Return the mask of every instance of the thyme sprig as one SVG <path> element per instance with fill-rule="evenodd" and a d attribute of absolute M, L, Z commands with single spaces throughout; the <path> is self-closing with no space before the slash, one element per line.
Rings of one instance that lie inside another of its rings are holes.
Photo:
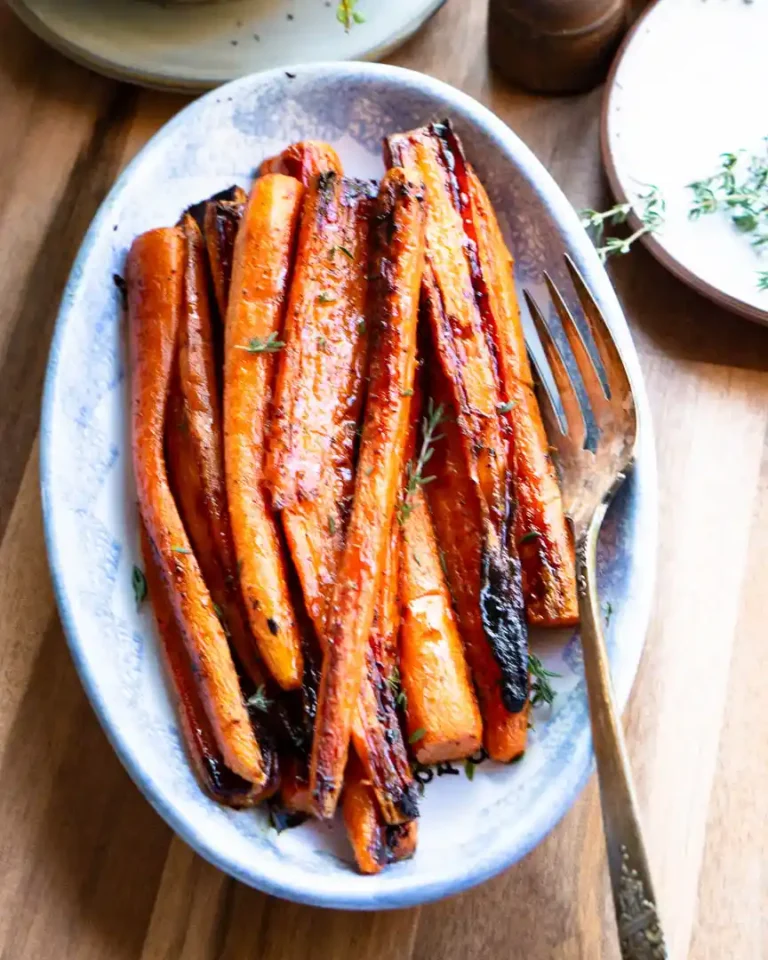
<path fill-rule="evenodd" d="M 744 151 L 737 153 L 728 152 L 720 154 L 720 167 L 713 175 L 705 179 L 694 181 L 687 185 L 693 195 L 692 204 L 688 212 L 689 219 L 696 221 L 706 215 L 721 211 L 727 214 L 736 230 L 749 236 L 752 247 L 759 253 L 768 248 L 768 151 L 747 157 Z M 759 290 L 768 290 L 768 271 L 760 271 L 757 275 L 757 285 Z M 768 136 L 764 140 L 768 145 Z"/>
<path fill-rule="evenodd" d="M 267 353 L 273 353 L 278 351 L 284 347 L 285 343 L 277 339 L 277 334 L 274 330 L 265 338 L 251 337 L 246 344 L 238 344 L 234 345 L 236 349 L 242 350 L 252 354 Z"/>
<path fill-rule="evenodd" d="M 357 9 L 358 0 L 340 0 L 337 9 L 337 19 L 345 28 L 348 33 L 354 23 L 361 23 L 365 22 L 365 17 Z"/>
<path fill-rule="evenodd" d="M 658 230 L 663 224 L 666 211 L 666 205 L 658 187 L 652 184 L 644 184 L 646 191 L 637 196 L 641 206 L 640 210 L 636 211 L 642 225 L 627 237 L 605 236 L 606 226 L 617 226 L 625 223 L 633 209 L 632 203 L 620 203 L 606 211 L 601 212 L 590 209 L 580 211 L 580 220 L 589 233 L 597 249 L 598 255 L 603 263 L 610 256 L 627 254 L 635 242 L 644 235 Z"/>
<path fill-rule="evenodd" d="M 272 704 L 271 700 L 267 698 L 265 685 L 261 684 L 251 696 L 246 700 L 248 707 L 261 712 L 268 712 Z"/>
<path fill-rule="evenodd" d="M 560 678 L 560 674 L 547 670 L 539 658 L 534 653 L 529 653 L 529 669 L 532 679 L 530 694 L 531 707 L 536 707 L 542 704 L 551 705 L 555 698 L 556 692 L 549 681 L 553 678 Z"/>
<path fill-rule="evenodd" d="M 416 462 L 409 461 L 406 466 L 406 485 L 398 512 L 398 522 L 403 525 L 414 508 L 413 495 L 417 490 L 436 479 L 435 475 L 424 476 L 424 469 L 434 453 L 434 443 L 443 438 L 443 434 L 436 434 L 436 430 L 445 418 L 443 403 L 435 407 L 433 399 L 429 397 L 426 416 L 422 420 L 422 443 Z"/>

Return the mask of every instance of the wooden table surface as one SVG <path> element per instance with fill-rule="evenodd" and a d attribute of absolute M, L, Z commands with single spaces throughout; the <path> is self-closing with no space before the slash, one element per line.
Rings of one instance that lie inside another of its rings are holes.
<path fill-rule="evenodd" d="M 105 739 L 72 668 L 53 598 L 44 550 L 38 481 L 38 423 L 41 388 L 58 300 L 83 233 L 118 172 L 153 133 L 187 101 L 179 96 L 142 91 L 98 77 L 46 49 L 0 4 L 0 815 L 0 958 L 258 960 L 458 960 L 502 957 L 541 960 L 617 958 L 596 784 L 592 781 L 558 828 L 523 862 L 472 892 L 438 904 L 394 913 L 347 914 L 300 907 L 263 896 L 216 872 L 174 836 L 133 786 Z M 768 575 L 768 331 L 716 309 L 670 276 L 642 249 L 614 263 L 611 271 L 631 325 L 651 398 L 658 448 L 661 509 L 657 588 L 647 644 L 625 720 L 658 893 L 673 957 L 713 960 L 768 958 L 768 710 L 762 697 L 768 669 L 765 616 Z M 511 90 L 490 76 L 485 58 L 485 0 L 450 0 L 425 29 L 392 60 L 446 80 L 486 103 L 528 142 L 577 207 L 606 204 L 598 150 L 599 90 L 580 98 L 538 99 Z"/>

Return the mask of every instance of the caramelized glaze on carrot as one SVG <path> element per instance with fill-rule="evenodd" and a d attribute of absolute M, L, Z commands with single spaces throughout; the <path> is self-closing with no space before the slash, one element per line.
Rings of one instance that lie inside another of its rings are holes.
<path fill-rule="evenodd" d="M 264 447 L 276 356 L 280 349 L 286 296 L 303 188 L 295 179 L 276 174 L 260 178 L 254 184 L 236 243 L 226 327 L 224 413 L 224 443 L 228 501 L 242 589 L 249 620 L 263 659 L 278 684 L 285 689 L 299 688 L 302 681 L 302 655 L 300 637 L 288 587 L 286 565 L 276 523 L 263 486 Z"/>
<path fill-rule="evenodd" d="M 132 433 L 134 466 L 140 511 L 174 609 L 175 618 L 186 645 L 195 679 L 223 760 L 232 771 L 260 788 L 267 783 L 268 774 L 246 710 L 225 633 L 216 613 L 170 489 L 163 448 L 165 418 L 176 337 L 183 303 L 184 241 L 181 230 L 171 228 L 149 231 L 133 241 L 126 267 L 132 370 Z"/>
<path fill-rule="evenodd" d="M 387 144 L 392 161 L 418 173 L 425 184 L 427 215 L 427 260 L 423 288 L 423 305 L 439 363 L 445 373 L 459 429 L 458 433 L 469 476 L 476 487 L 482 517 L 480 609 L 485 636 L 500 668 L 503 699 L 512 712 L 523 710 L 528 697 L 527 631 L 523 601 L 520 565 L 513 538 L 508 537 L 510 501 L 507 440 L 499 415 L 501 400 L 495 372 L 495 360 L 483 329 L 466 252 L 466 238 L 461 214 L 459 192 L 454 173 L 454 158 L 440 124 L 389 137 Z"/>
<path fill-rule="evenodd" d="M 311 787 L 317 815 L 329 818 L 335 810 L 342 783 L 354 713 L 364 674 L 366 653 L 388 537 L 401 482 L 415 365 L 415 347 L 420 283 L 424 259 L 424 216 L 421 189 L 408 181 L 401 169 L 388 172 L 380 188 L 376 215 L 374 321 L 376 338 L 357 469 L 353 504 L 344 551 L 330 606 L 310 772 Z"/>
<path fill-rule="evenodd" d="M 330 172 L 340 175 L 344 172 L 337 153 L 330 144 L 320 141 L 307 140 L 298 142 L 289 146 L 280 154 L 264 161 L 260 169 L 260 174 L 280 173 L 294 177 L 307 187 L 316 176 Z"/>
<path fill-rule="evenodd" d="M 468 198 L 466 223 L 477 254 L 477 276 L 481 294 L 483 323 L 497 358 L 504 407 L 511 407 L 501 415 L 506 420 L 510 439 L 510 462 L 516 506 L 514 530 L 522 565 L 523 586 L 529 623 L 545 626 L 568 626 L 579 621 L 572 534 L 564 515 L 561 493 L 557 481 L 541 416 L 535 396 L 514 283 L 513 263 L 486 192 L 470 165 L 465 161 L 459 145 L 454 143 L 453 154 L 460 158 L 457 174 L 464 198 Z"/>
<path fill-rule="evenodd" d="M 361 872 L 367 874 L 376 874 L 387 864 L 409 858 L 415 851 L 417 839 L 417 822 L 413 821 L 393 826 L 385 823 L 378 808 L 374 792 L 357 757 L 353 754 L 350 758 L 346 773 L 342 807 L 344 821 L 357 864 Z"/>
<path fill-rule="evenodd" d="M 367 288 L 369 219 L 372 207 L 371 186 L 330 173 L 315 177 L 307 191 L 284 333 L 285 348 L 280 352 L 266 475 L 275 509 L 281 511 L 281 520 L 302 587 L 306 607 L 320 637 L 325 633 L 327 605 L 340 560 L 354 482 L 353 458 L 368 345 L 365 313 Z"/>

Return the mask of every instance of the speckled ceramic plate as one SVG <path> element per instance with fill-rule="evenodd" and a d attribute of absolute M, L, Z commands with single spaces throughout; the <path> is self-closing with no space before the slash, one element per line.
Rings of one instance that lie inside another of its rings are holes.
<path fill-rule="evenodd" d="M 468 96 L 423 75 L 379 65 L 329 64 L 291 68 L 292 80 L 281 70 L 244 78 L 193 103 L 158 133 L 123 174 L 98 213 L 86 237 L 66 289 L 50 356 L 42 424 L 42 490 L 49 557 L 62 619 L 83 684 L 116 751 L 141 790 L 179 835 L 219 868 L 257 888 L 298 901 L 344 908 L 404 907 L 460 891 L 515 863 L 540 841 L 570 806 L 591 770 L 590 736 L 579 640 L 569 632 L 534 639 L 534 646 L 558 677 L 554 709 L 538 710 L 525 759 L 509 767 L 481 764 L 471 782 L 463 774 L 437 778 L 425 788 L 417 856 L 374 877 L 358 876 L 342 829 L 310 824 L 277 835 L 261 811 L 235 812 L 218 806 L 201 794 L 187 764 L 158 663 L 156 630 L 150 608 L 136 612 L 131 585 L 132 564 L 140 561 L 130 449 L 126 355 L 119 300 L 111 276 L 122 271 L 128 246 L 140 231 L 175 221 L 185 206 L 237 181 L 246 186 L 257 163 L 294 140 L 310 137 L 331 140 L 351 174 L 376 177 L 382 173 L 381 138 L 445 114 L 452 118 L 491 196 L 516 259 L 517 279 L 545 303 L 541 273 L 545 268 L 567 290 L 562 251 L 568 251 L 583 272 L 605 312 L 634 380 L 641 425 L 638 465 L 608 515 L 599 549 L 600 589 L 612 612 L 608 629 L 610 656 L 618 701 L 626 702 L 643 645 L 653 580 L 657 512 L 655 464 L 646 397 L 629 331 L 606 275 L 571 206 L 535 157 L 508 127 Z"/>
<path fill-rule="evenodd" d="M 32 30 L 67 56 L 99 72 L 137 84 L 187 91 L 203 91 L 253 72 L 292 63 L 331 60 L 374 60 L 384 57 L 414 33 L 445 0 L 357 0 L 359 19 L 347 33 L 335 16 L 339 0 L 228 0 L 222 3 L 172 3 L 147 0 L 10 0 L 10 5 Z"/>
<path fill-rule="evenodd" d="M 640 212 L 650 183 L 657 187 L 666 204 L 663 228 L 643 238 L 651 253 L 666 267 L 699 292 L 723 306 L 756 321 L 768 324 L 768 290 L 758 287 L 758 272 L 768 271 L 768 248 L 760 257 L 725 214 L 718 212 L 692 221 L 688 215 L 694 196 L 686 184 L 709 177 L 719 167 L 721 153 L 743 151 L 768 157 L 768 121 L 758 93 L 765 87 L 768 4 L 762 0 L 658 0 L 637 24 L 625 43 L 607 84 L 603 110 L 602 143 L 604 161 L 613 192 L 620 201 L 631 201 Z"/>

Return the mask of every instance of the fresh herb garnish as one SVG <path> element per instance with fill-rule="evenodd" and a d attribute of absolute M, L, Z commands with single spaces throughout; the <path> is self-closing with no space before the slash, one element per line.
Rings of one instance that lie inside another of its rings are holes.
<path fill-rule="evenodd" d="M 405 709 L 407 705 L 407 697 L 402 687 L 399 669 L 396 665 L 390 675 L 385 681 L 391 692 L 397 706 Z"/>
<path fill-rule="evenodd" d="M 137 566 L 133 564 L 132 573 L 132 584 L 137 611 L 140 608 L 146 598 L 148 590 L 146 578 L 142 570 Z"/>
<path fill-rule="evenodd" d="M 408 738 L 408 742 L 412 745 L 422 740 L 426 734 L 426 730 L 423 728 L 417 728 Z"/>
<path fill-rule="evenodd" d="M 340 252 L 350 260 L 354 260 L 354 256 L 352 252 L 346 246 L 340 245 L 337 248 Z"/>
<path fill-rule="evenodd" d="M 348 33 L 351 28 L 353 23 L 359 24 L 365 22 L 365 17 L 356 9 L 358 0 L 340 0 L 337 9 L 337 19 L 345 28 Z"/>
<path fill-rule="evenodd" d="M 616 226 L 626 222 L 633 207 L 631 203 L 621 203 L 603 212 L 588 209 L 580 211 L 580 217 L 582 224 L 590 234 L 600 259 L 604 262 L 610 255 L 623 255 L 629 252 L 632 245 L 643 235 L 656 231 L 663 225 L 666 207 L 658 187 L 647 183 L 647 192 L 637 195 L 642 207 L 637 213 L 643 225 L 627 237 L 605 236 L 605 226 Z"/>
<path fill-rule="evenodd" d="M 333 515 L 328 515 L 328 526 L 329 532 L 333 537 L 336 532 L 336 523 L 335 519 Z"/>
<path fill-rule="evenodd" d="M 475 765 L 470 758 L 465 761 L 465 773 L 468 780 L 472 781 L 474 777 Z"/>
<path fill-rule="evenodd" d="M 509 412 L 517 405 L 517 401 L 511 400 L 497 406 L 497 413 L 504 414 Z"/>
<path fill-rule="evenodd" d="M 710 177 L 690 183 L 687 187 L 693 192 L 693 203 L 688 213 L 689 219 L 696 221 L 702 216 L 722 210 L 729 216 L 734 227 L 740 232 L 749 236 L 752 247 L 759 253 L 768 248 L 768 152 L 746 158 L 743 151 L 739 153 L 724 153 L 720 155 L 720 168 Z M 761 290 L 768 290 L 768 272 L 758 272 L 757 287 Z"/>
<path fill-rule="evenodd" d="M 326 292 L 322 292 L 316 298 L 318 303 L 325 304 L 332 303 L 336 302 L 336 297 Z"/>
<path fill-rule="evenodd" d="M 177 546 L 175 545 L 171 547 L 172 551 L 178 554 L 186 555 L 191 554 L 192 551 L 188 548 L 181 546 Z"/>
<path fill-rule="evenodd" d="M 530 692 L 530 701 L 533 708 L 541 704 L 552 705 L 556 694 L 550 682 L 550 678 L 559 678 L 561 675 L 546 669 L 539 658 L 534 653 L 529 653 L 529 671 L 533 680 Z"/>
<path fill-rule="evenodd" d="M 236 344 L 234 348 L 256 354 L 277 352 L 285 346 L 285 343 L 277 339 L 277 333 L 273 331 L 265 338 L 251 337 L 246 344 Z"/>
<path fill-rule="evenodd" d="M 521 544 L 529 542 L 537 539 L 541 536 L 540 532 L 534 530 L 530 530 L 523 535 L 520 539 L 519 543 Z"/>
<path fill-rule="evenodd" d="M 409 389 L 401 391 L 401 397 L 411 397 L 415 394 L 414 393 L 413 389 Z"/>
<path fill-rule="evenodd" d="M 261 684 L 252 695 L 248 698 L 247 703 L 248 706 L 256 710 L 267 713 L 272 703 L 266 696 L 265 684 Z"/>
<path fill-rule="evenodd" d="M 402 501 L 398 511 L 398 522 L 403 525 L 414 508 L 412 498 L 417 489 L 426 485 L 437 478 L 433 475 L 424 477 L 424 469 L 434 453 L 434 444 L 437 440 L 442 439 L 443 435 L 434 433 L 444 418 L 443 405 L 434 406 L 433 398 L 429 398 L 426 416 L 422 420 L 422 442 L 418 457 L 415 464 L 410 460 L 406 466 L 406 473 L 407 479 Z"/>
<path fill-rule="evenodd" d="M 605 622 L 606 628 L 610 623 L 611 618 L 613 611 L 613 606 L 610 600 L 605 602 L 603 606 Z"/>

